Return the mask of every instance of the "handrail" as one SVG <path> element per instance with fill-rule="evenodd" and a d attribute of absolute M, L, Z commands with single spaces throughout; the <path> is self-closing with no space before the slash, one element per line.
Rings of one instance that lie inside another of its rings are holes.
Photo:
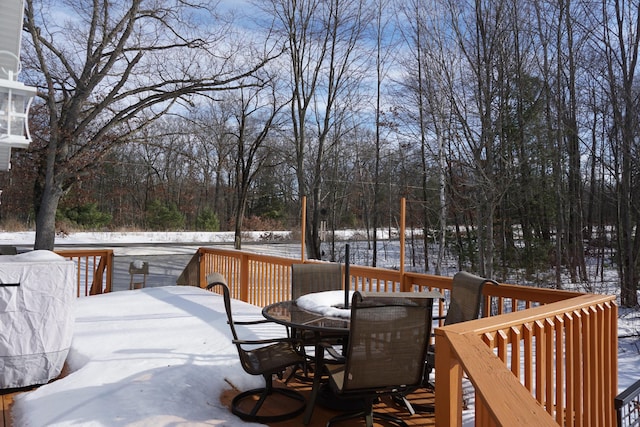
<path fill-rule="evenodd" d="M 567 291 L 505 284 L 483 286 L 483 319 L 436 328 L 436 374 L 439 391 L 436 395 L 436 426 L 461 426 L 462 403 L 461 384 L 463 372 L 467 374 L 476 391 L 476 426 L 541 424 L 555 421 L 555 425 L 609 426 L 615 423 L 614 397 L 617 386 L 617 309 L 614 296 L 600 296 Z M 260 306 L 290 298 L 290 264 L 304 261 L 239 251 L 200 247 L 198 251 L 199 269 L 197 282 L 191 277 L 190 284 L 204 287 L 206 274 L 214 271 L 222 273 L 228 281 L 233 297 Z M 349 278 L 352 289 L 395 291 L 437 290 L 448 296 L 453 278 L 418 273 L 351 265 Z M 446 310 L 445 302 L 440 302 L 436 312 L 441 318 Z M 508 387 L 508 394 L 495 385 Z M 515 415 L 519 424 L 512 424 Z"/>
<path fill-rule="evenodd" d="M 461 394 L 462 366 L 478 393 L 496 387 L 486 378 L 466 369 L 477 360 L 490 367 L 500 360 L 503 368 L 500 372 L 492 372 L 493 376 L 508 374 L 519 381 L 523 390 L 528 390 L 532 401 L 523 400 L 516 394 L 500 393 L 508 407 L 518 408 L 518 412 L 529 413 L 537 405 L 545 409 L 558 425 L 570 425 L 577 424 L 587 426 L 610 426 L 615 424 L 614 398 L 617 390 L 617 309 L 614 296 L 590 295 L 583 294 L 570 299 L 507 314 L 455 324 L 436 329 L 436 380 L 440 393 L 436 393 L 436 425 L 461 425 L 461 419 L 454 422 L 447 418 L 462 413 Z M 476 425 L 513 425 L 504 419 L 494 418 L 494 404 L 481 395 L 476 402 Z M 482 342 L 493 354 L 474 350 L 478 341 Z M 457 336 L 468 336 L 465 341 L 458 340 Z M 460 399 L 449 399 L 450 395 L 458 395 Z"/>
<path fill-rule="evenodd" d="M 113 255 L 113 250 L 97 249 L 92 249 L 88 250 L 61 250 L 54 252 L 76 263 L 76 280 L 77 284 L 76 293 L 77 298 L 78 297 L 112 292 Z"/>
<path fill-rule="evenodd" d="M 465 372 L 476 392 L 475 417 L 477 426 L 550 425 L 610 426 L 615 424 L 614 396 L 617 390 L 617 308 L 614 297 L 505 284 L 483 286 L 483 319 L 436 328 L 436 378 L 438 390 L 436 394 L 436 426 L 462 426 L 462 377 Z M 224 249 L 200 248 L 179 280 L 180 284 L 206 287 L 206 274 L 214 271 L 222 273 L 228 281 L 234 297 L 260 306 L 290 298 L 290 267 L 301 260 Z M 352 265 L 350 269 L 350 287 L 365 290 L 437 290 L 447 295 L 451 288 L 452 278 L 409 272 Z M 111 292 L 113 255 L 111 250 L 55 251 L 77 263 L 77 296 Z M 441 316 L 446 309 L 441 302 L 437 311 Z"/>
<path fill-rule="evenodd" d="M 614 397 L 617 390 L 617 308 L 614 297 L 505 284 L 483 286 L 483 319 L 436 328 L 436 379 L 438 386 L 436 397 L 436 426 L 461 426 L 462 408 L 462 377 L 465 372 L 476 392 L 475 417 L 477 426 L 512 425 L 556 425 L 609 426 L 615 423 Z M 260 306 L 291 298 L 290 266 L 302 260 L 224 249 L 200 248 L 178 280 L 179 284 L 206 287 L 206 273 L 221 272 L 228 281 L 233 297 Z M 418 273 L 351 265 L 349 281 L 353 289 L 385 291 L 436 290 L 447 296 L 451 289 L 452 278 Z M 111 292 L 114 251 L 108 250 L 55 251 L 77 263 L 77 296 Z M 441 317 L 447 307 L 440 301 L 437 311 Z"/>
<path fill-rule="evenodd" d="M 457 371 L 461 379 L 462 371 L 466 372 L 475 388 L 476 396 L 480 398 L 482 408 L 486 408 L 489 420 L 500 426 L 528 426 L 535 427 L 554 426 L 558 425 L 552 417 L 535 401 L 531 395 L 504 366 L 481 340 L 474 336 L 442 331 L 442 335 L 446 341 L 437 340 L 437 349 L 436 357 L 441 360 L 446 359 L 452 360 L 451 369 Z M 462 425 L 462 411 L 457 409 L 460 404 L 447 407 L 437 400 L 436 405 L 436 425 L 457 425 L 448 421 L 455 419 L 458 425 Z M 438 392 L 435 396 L 449 396 L 448 400 L 462 400 L 462 394 L 461 387 L 443 387 L 443 382 L 439 377 L 438 386 Z M 447 368 L 438 365 L 438 359 L 436 359 L 436 374 Z M 443 412 L 448 409 L 448 415 L 443 417 Z M 448 419 L 446 424 L 437 420 Z M 458 399 L 451 399 L 451 395 L 456 395 Z M 486 421 L 475 425 L 489 424 Z M 519 408 L 515 412 L 512 408 Z"/>

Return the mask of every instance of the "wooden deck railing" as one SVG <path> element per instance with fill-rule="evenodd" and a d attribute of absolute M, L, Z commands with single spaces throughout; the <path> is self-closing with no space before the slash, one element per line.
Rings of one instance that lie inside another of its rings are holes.
<path fill-rule="evenodd" d="M 112 292 L 113 258 L 113 250 L 66 250 L 54 251 L 58 254 L 76 263 L 77 270 L 76 275 L 77 287 L 76 292 L 78 297 Z"/>
<path fill-rule="evenodd" d="M 462 426 L 462 380 L 467 377 L 475 393 L 475 426 L 483 426 L 614 426 L 616 421 L 614 402 L 617 390 L 617 309 L 614 296 L 602 296 L 505 284 L 496 285 L 486 284 L 483 290 L 483 319 L 436 328 L 436 426 Z M 260 306 L 290 298 L 290 266 L 300 260 L 223 249 L 200 248 L 178 280 L 178 284 L 205 287 L 207 272 L 221 272 L 229 282 L 233 297 Z M 445 312 L 453 278 L 351 265 L 350 270 L 350 285 L 352 289 L 387 291 L 436 289 L 445 295 L 436 310 L 442 316 Z M 78 296 L 92 295 L 111 291 L 113 254 L 110 250 L 56 251 L 61 255 L 76 262 L 78 269 Z"/>
<path fill-rule="evenodd" d="M 467 376 L 475 391 L 475 426 L 547 425 L 608 427 L 615 424 L 614 400 L 617 390 L 617 309 L 614 296 L 603 296 L 506 284 L 484 286 L 483 318 L 475 321 L 436 328 L 436 381 L 438 385 L 436 396 L 436 425 L 441 426 L 462 426 L 462 379 Z M 233 250 L 200 248 L 179 280 L 179 284 L 206 287 L 206 273 L 216 271 L 222 273 L 229 282 L 233 297 L 260 306 L 290 298 L 290 267 L 301 260 L 269 256 Z M 446 297 L 437 308 L 440 315 L 444 314 L 453 278 L 351 265 L 350 270 L 350 284 L 353 289 L 386 291 L 431 289 L 440 291 Z"/>
<path fill-rule="evenodd" d="M 614 398 L 617 392 L 617 309 L 614 296 L 580 295 L 573 298 L 511 313 L 436 329 L 436 367 L 438 390 L 443 394 L 436 393 L 436 425 L 460 425 L 437 422 L 451 416 L 457 416 L 462 410 L 461 385 L 464 370 L 476 391 L 475 405 L 477 425 L 502 425 L 548 425 L 615 426 Z M 496 400 L 496 393 L 505 396 L 522 387 L 528 391 L 528 399 L 535 400 L 538 405 L 528 405 L 529 410 L 514 412 L 519 418 L 518 423 L 504 422 L 504 418 L 499 411 L 509 412 L 509 408 L 522 408 L 523 402 L 516 406 L 507 406 Z M 496 361 L 500 361 L 501 370 L 496 370 Z M 541 411 L 546 411 L 547 416 L 542 416 Z"/>

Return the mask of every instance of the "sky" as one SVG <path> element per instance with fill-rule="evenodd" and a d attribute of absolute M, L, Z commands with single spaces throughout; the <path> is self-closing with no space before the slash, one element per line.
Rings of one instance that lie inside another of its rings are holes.
<path fill-rule="evenodd" d="M 67 376 L 16 398 L 12 412 L 15 427 L 70 426 L 217 426 L 260 425 L 241 421 L 220 403 L 220 393 L 233 384 L 239 391 L 260 386 L 263 378 L 246 374 L 241 368 L 235 348 L 232 344 L 221 296 L 193 287 L 162 286 L 81 298 L 74 301 L 73 314 L 75 318 L 73 336 L 67 362 L 70 372 Z M 639 339 L 621 340 L 619 352 L 619 391 L 637 381 L 640 370 Z M 258 326 L 243 326 L 241 332 L 244 337 L 273 337 L 286 335 L 284 327 L 269 324 Z M 232 305 L 236 319 L 261 318 L 261 309 L 234 299 Z M 622 313 L 619 325 L 620 335 L 637 334 L 632 314 Z M 12 241 L 8 233 L 1 233 L 0 245 Z M 472 425 L 471 411 L 464 411 L 465 425 Z M 150 236 L 149 240 L 168 238 L 160 235 Z M 75 242 L 86 241 L 76 236 Z M 467 384 L 466 393 L 471 391 Z"/>

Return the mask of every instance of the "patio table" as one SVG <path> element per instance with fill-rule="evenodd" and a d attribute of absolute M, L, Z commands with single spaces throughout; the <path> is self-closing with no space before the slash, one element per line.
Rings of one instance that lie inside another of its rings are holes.
<path fill-rule="evenodd" d="M 340 309 L 341 315 L 332 316 L 327 313 L 336 313 L 333 309 L 313 311 L 302 307 L 294 300 L 287 300 L 271 304 L 263 308 L 262 313 L 266 319 L 286 326 L 292 329 L 311 331 L 314 335 L 315 349 L 314 361 L 316 368 L 310 397 L 304 415 L 304 425 L 309 424 L 321 387 L 321 374 L 324 364 L 324 347 L 322 343 L 322 338 L 327 335 L 334 336 L 341 335 L 348 339 L 350 327 L 350 318 L 344 315 L 344 309 Z M 441 294 L 437 292 L 428 292 L 433 299 L 443 298 Z M 323 294 L 335 293 L 336 291 L 317 292 L 321 299 Z"/>

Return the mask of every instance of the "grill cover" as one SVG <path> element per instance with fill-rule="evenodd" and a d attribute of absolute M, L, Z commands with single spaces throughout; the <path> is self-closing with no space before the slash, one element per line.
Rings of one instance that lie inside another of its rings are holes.
<path fill-rule="evenodd" d="M 46 383 L 60 374 L 69 350 L 73 333 L 73 303 L 75 299 L 75 263 L 49 251 L 38 250 L 22 254 L 0 256 L 0 389 L 22 387 Z"/>

